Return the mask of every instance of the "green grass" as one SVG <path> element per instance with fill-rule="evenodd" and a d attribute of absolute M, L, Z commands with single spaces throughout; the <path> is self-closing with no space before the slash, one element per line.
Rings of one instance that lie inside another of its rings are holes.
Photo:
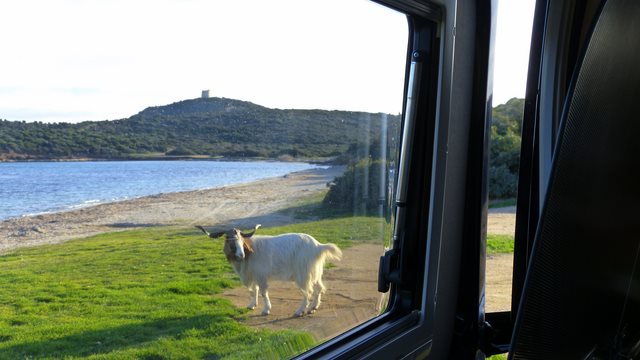
<path fill-rule="evenodd" d="M 506 360 L 507 358 L 507 354 L 498 354 L 487 358 L 487 360 Z"/>
<path fill-rule="evenodd" d="M 508 253 L 513 253 L 514 247 L 514 237 L 511 235 L 507 235 L 487 234 L 487 254 Z"/>
<path fill-rule="evenodd" d="M 226 288 L 240 285 L 221 252 L 221 242 L 211 241 L 195 230 L 148 229 L 100 235 L 84 240 L 17 251 L 0 257 L 2 272 L 0 279 L 0 358 L 46 358 L 145 359 L 185 358 L 282 358 L 303 351 L 315 343 L 311 336 L 303 332 L 255 330 L 242 325 L 236 320 L 246 313 L 217 295 Z"/>
<path fill-rule="evenodd" d="M 301 352 L 317 344 L 310 334 L 295 330 L 277 331 L 252 329 L 238 322 L 247 313 L 219 295 L 226 288 L 240 286 L 239 282 L 222 253 L 222 241 L 208 240 L 198 229 L 162 228 L 147 229 L 110 233 L 65 243 L 20 250 L 0 256 L 0 358 L 77 359 L 151 359 L 286 358 Z M 259 229 L 259 234 L 273 234 L 287 232 L 307 232 L 322 242 L 332 242 L 343 248 L 363 242 L 383 244 L 381 237 L 390 235 L 390 227 L 380 218 L 368 216 L 340 216 L 328 213 L 318 204 L 324 193 L 317 193 L 288 209 L 304 222 L 286 226 Z M 488 254 L 513 251 L 513 236 L 488 235 L 487 250 Z"/>
<path fill-rule="evenodd" d="M 20 250 L 0 256 L 0 358 L 77 359 L 152 359 L 285 358 L 301 352 L 316 344 L 309 334 L 298 331 L 275 331 L 251 329 L 237 321 L 247 313 L 219 295 L 225 288 L 239 286 L 239 282 L 222 253 L 222 241 L 212 241 L 196 229 L 149 228 L 140 230 L 111 233 L 61 244 Z M 322 242 L 333 242 L 344 248 L 354 243 L 380 239 L 380 219 L 368 217 L 330 219 L 276 228 L 261 229 L 260 233 L 309 232 Z"/>
<path fill-rule="evenodd" d="M 280 212 L 293 217 L 299 221 L 307 221 L 307 225 L 302 225 L 303 231 L 314 235 L 320 242 L 332 242 L 342 246 L 348 246 L 353 242 L 378 240 L 388 248 L 392 235 L 392 224 L 388 223 L 377 214 L 356 214 L 342 210 L 338 211 L 333 208 L 323 205 L 323 200 L 329 190 L 325 189 L 311 193 Z M 278 231 L 287 228 L 282 226 Z M 329 230 L 328 236 L 323 236 Z"/>
<path fill-rule="evenodd" d="M 342 248 L 346 248 L 357 243 L 370 242 L 374 242 L 382 244 L 383 231 L 387 230 L 384 222 L 381 218 L 363 216 L 357 217 L 347 217 L 326 219 L 271 228 L 266 228 L 258 230 L 259 234 L 271 235 L 289 232 L 302 232 L 310 234 L 322 243 L 332 242 Z"/>
<path fill-rule="evenodd" d="M 295 202 L 291 203 L 289 207 L 278 211 L 284 214 L 289 215 L 297 219 L 310 220 L 321 218 L 335 217 L 335 212 L 322 206 L 322 202 L 328 191 L 328 189 L 324 189 L 322 190 L 315 191 Z"/>

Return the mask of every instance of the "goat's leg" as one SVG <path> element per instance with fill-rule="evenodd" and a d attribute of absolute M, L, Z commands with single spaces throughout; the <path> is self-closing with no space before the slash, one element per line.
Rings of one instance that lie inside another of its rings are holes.
<path fill-rule="evenodd" d="M 326 288 L 325 287 L 320 278 L 318 281 L 314 283 L 313 288 L 313 292 L 312 299 L 313 299 L 308 311 L 309 314 L 314 313 L 318 308 L 320 306 L 322 293 L 324 292 Z"/>
<path fill-rule="evenodd" d="M 256 284 L 252 284 L 249 288 L 250 298 L 250 302 L 247 308 L 251 310 L 255 309 L 258 304 L 258 296 L 259 286 Z"/>
<path fill-rule="evenodd" d="M 305 314 L 307 306 L 308 306 L 308 301 L 310 293 L 309 289 L 305 288 L 305 289 L 300 288 L 303 295 L 303 298 L 301 304 L 299 308 L 294 314 L 294 316 L 299 317 Z"/>
<path fill-rule="evenodd" d="M 271 303 L 268 294 L 268 288 L 266 282 L 265 282 L 259 285 L 259 287 L 260 293 L 263 299 L 264 304 L 263 309 L 261 314 L 264 315 L 268 315 L 270 312 L 271 307 Z"/>

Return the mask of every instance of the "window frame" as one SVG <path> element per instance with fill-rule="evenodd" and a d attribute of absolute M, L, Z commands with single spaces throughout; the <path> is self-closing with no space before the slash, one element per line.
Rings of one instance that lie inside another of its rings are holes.
<path fill-rule="evenodd" d="M 405 172 L 404 181 L 400 180 L 399 187 L 407 192 L 406 203 L 396 202 L 394 248 L 398 253 L 390 265 L 395 276 L 382 273 L 381 278 L 392 281 L 389 306 L 385 313 L 303 354 L 297 358 L 383 358 L 389 355 L 432 358 L 465 357 L 478 354 L 478 337 L 484 321 L 484 246 L 486 239 L 488 140 L 491 111 L 493 42 L 495 30 L 496 0 L 440 0 L 431 2 L 400 0 L 380 0 L 376 2 L 406 14 L 409 26 L 409 40 L 404 100 L 402 152 L 398 173 Z M 419 59 L 427 64 L 417 76 L 410 76 L 411 62 Z M 407 99 L 413 91 L 417 91 L 415 98 Z"/>
<path fill-rule="evenodd" d="M 517 199 L 511 311 L 493 315 L 488 321 L 496 328 L 492 354 L 508 351 L 521 299 L 538 224 L 546 194 L 560 123 L 560 119 L 571 77 L 574 71 L 580 49 L 584 45 L 586 29 L 588 29 L 597 11 L 599 0 L 584 2 L 571 0 L 567 2 L 552 2 L 548 0 L 537 0 L 534 13 L 522 128 L 522 136 Z"/>

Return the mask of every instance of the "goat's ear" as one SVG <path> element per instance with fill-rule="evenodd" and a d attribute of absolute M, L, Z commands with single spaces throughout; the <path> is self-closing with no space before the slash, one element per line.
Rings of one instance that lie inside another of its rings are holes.
<path fill-rule="evenodd" d="M 252 244 L 250 239 L 246 238 L 247 239 L 243 239 L 243 247 L 245 254 L 254 253 L 254 251 L 252 247 Z"/>

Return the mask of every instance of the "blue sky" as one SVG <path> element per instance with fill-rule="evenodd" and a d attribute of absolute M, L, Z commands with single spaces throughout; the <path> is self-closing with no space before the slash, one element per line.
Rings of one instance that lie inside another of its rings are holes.
<path fill-rule="evenodd" d="M 0 62 L 0 119 L 57 122 L 74 122 L 86 120 L 110 120 L 128 117 L 150 106 L 162 105 L 199 96 L 202 89 L 210 89 L 211 95 L 251 101 L 264 106 L 280 108 L 314 108 L 396 113 L 401 111 L 407 29 L 404 16 L 364 0 L 286 0 L 271 2 L 256 0 L 215 1 L 209 0 L 23 0 L 0 3 L 0 32 L 4 34 Z M 502 0 L 500 4 L 497 34 L 494 93 L 494 105 L 515 96 L 523 97 L 533 0 Z M 506 10 L 511 16 L 499 17 Z"/>

